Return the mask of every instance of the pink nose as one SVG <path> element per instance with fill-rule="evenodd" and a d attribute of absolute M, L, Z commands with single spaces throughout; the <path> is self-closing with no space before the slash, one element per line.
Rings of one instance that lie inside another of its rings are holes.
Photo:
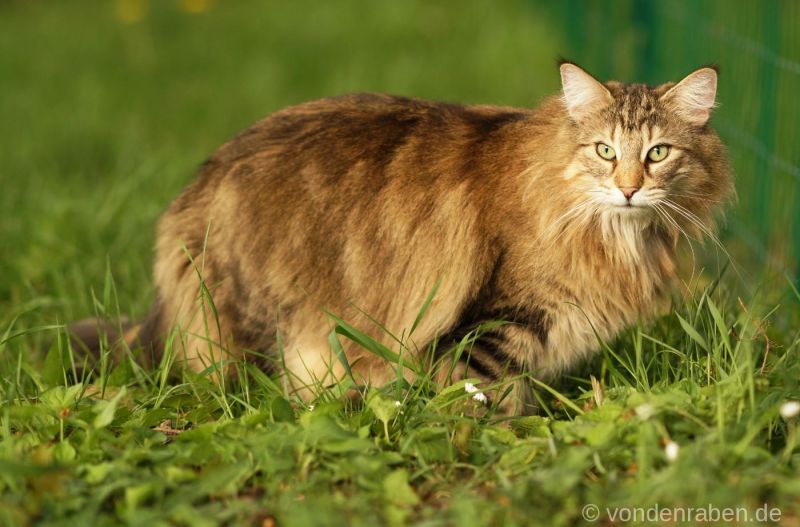
<path fill-rule="evenodd" d="M 639 190 L 640 190 L 640 187 L 618 187 L 621 192 L 622 192 L 626 199 L 630 200 L 635 193 Z"/>

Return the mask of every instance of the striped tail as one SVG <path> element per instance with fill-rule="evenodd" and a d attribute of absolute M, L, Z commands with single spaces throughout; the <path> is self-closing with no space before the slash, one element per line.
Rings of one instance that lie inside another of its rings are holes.
<path fill-rule="evenodd" d="M 112 359 L 117 362 L 122 358 L 124 349 L 123 344 L 130 348 L 138 345 L 139 336 L 142 326 L 142 322 L 134 322 L 123 316 L 116 323 L 98 318 L 87 318 L 69 325 L 68 330 L 71 346 L 75 351 L 84 353 L 91 358 L 98 359 L 104 346 L 111 352 Z"/>

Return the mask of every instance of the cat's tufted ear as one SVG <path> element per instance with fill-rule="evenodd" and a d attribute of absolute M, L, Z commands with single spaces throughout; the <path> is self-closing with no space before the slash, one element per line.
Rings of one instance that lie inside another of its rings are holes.
<path fill-rule="evenodd" d="M 613 97 L 605 86 L 575 64 L 564 62 L 560 66 L 564 102 L 569 114 L 573 119 L 578 121 L 590 114 L 601 110 L 613 102 Z"/>
<path fill-rule="evenodd" d="M 667 91 L 661 98 L 665 102 L 684 119 L 695 126 L 703 126 L 708 120 L 715 103 L 717 84 L 717 71 L 709 67 L 703 67 L 693 72 Z"/>

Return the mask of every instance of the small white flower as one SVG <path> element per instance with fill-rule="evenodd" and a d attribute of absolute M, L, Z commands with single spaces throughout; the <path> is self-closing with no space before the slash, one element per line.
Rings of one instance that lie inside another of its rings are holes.
<path fill-rule="evenodd" d="M 680 447 L 676 442 L 670 440 L 665 446 L 665 456 L 670 462 L 674 462 L 678 458 Z"/>
<path fill-rule="evenodd" d="M 313 412 L 315 407 L 314 403 L 313 405 L 312 403 L 310 406 L 309 404 L 308 410 L 311 412 Z"/>
<path fill-rule="evenodd" d="M 781 405 L 779 412 L 782 417 L 787 420 L 796 417 L 800 412 L 800 402 L 796 401 L 787 401 Z"/>
<path fill-rule="evenodd" d="M 403 404 L 399 401 L 398 400 L 394 401 L 395 406 L 397 407 L 401 407 L 402 405 Z"/>
<path fill-rule="evenodd" d="M 481 392 L 474 384 L 470 383 L 465 383 L 464 388 L 467 393 L 473 394 L 472 399 L 481 403 L 486 404 L 488 399 L 485 394 Z"/>
<path fill-rule="evenodd" d="M 645 404 L 640 405 L 635 408 L 635 412 L 638 417 L 643 420 L 647 420 L 655 414 L 655 409 L 652 405 L 648 403 L 643 403 Z"/>

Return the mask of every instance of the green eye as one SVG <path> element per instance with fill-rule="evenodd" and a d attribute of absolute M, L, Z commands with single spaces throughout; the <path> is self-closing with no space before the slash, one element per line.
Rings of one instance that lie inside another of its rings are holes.
<path fill-rule="evenodd" d="M 655 162 L 661 161 L 666 158 L 670 151 L 670 147 L 667 145 L 658 145 L 651 148 L 648 152 L 647 157 L 650 161 Z"/>
<path fill-rule="evenodd" d="M 598 155 L 602 158 L 606 160 L 612 160 L 616 158 L 616 154 L 613 148 L 603 143 L 598 143 L 596 147 L 596 151 Z"/>

